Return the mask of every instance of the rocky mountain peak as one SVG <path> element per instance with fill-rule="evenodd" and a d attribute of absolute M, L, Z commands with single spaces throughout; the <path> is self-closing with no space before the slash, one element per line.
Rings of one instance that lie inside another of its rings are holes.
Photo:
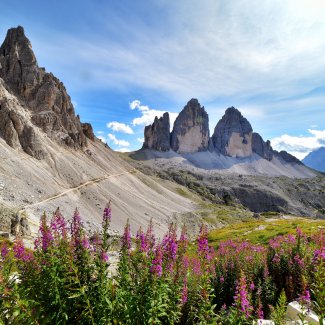
<path fill-rule="evenodd" d="M 144 138 L 145 138 L 143 146 L 144 149 L 152 149 L 162 151 L 166 151 L 170 150 L 170 124 L 169 115 L 166 111 L 160 119 L 156 116 L 153 124 L 145 127 L 144 134 Z"/>
<path fill-rule="evenodd" d="M 184 153 L 188 153 L 201 151 L 205 151 L 208 149 L 209 141 L 209 119 L 208 115 L 203 106 L 201 106 L 197 99 L 192 98 L 186 105 L 176 118 L 171 136 L 171 147 L 175 152 Z"/>
<path fill-rule="evenodd" d="M 76 149 L 84 149 L 87 145 L 87 138 L 94 139 L 91 126 L 83 127 L 79 119 L 76 115 L 70 98 L 62 82 L 52 74 L 46 72 L 44 68 L 38 67 L 36 57 L 32 49 L 31 43 L 25 35 L 23 27 L 19 26 L 16 28 L 12 28 L 8 30 L 5 40 L 0 48 L 0 78 L 3 79 L 5 88 L 18 99 L 20 105 L 29 111 L 32 123 L 48 135 L 52 140 Z"/>
<path fill-rule="evenodd" d="M 214 133 L 212 137 L 212 142 L 215 149 L 224 155 L 235 157 L 246 157 L 251 156 L 252 152 L 252 128 L 250 124 L 247 119 L 243 117 L 239 110 L 233 107 L 229 107 L 222 118 L 217 124 L 215 128 Z"/>

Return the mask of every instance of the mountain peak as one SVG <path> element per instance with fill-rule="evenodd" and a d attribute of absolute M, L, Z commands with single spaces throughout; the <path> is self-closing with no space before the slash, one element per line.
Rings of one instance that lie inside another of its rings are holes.
<path fill-rule="evenodd" d="M 92 129 L 89 127 L 84 127 L 76 115 L 70 97 L 61 81 L 51 74 L 46 72 L 44 68 L 39 68 L 37 62 L 31 43 L 25 34 L 23 27 L 19 26 L 18 27 L 9 29 L 5 39 L 0 48 L 0 78 L 3 79 L 5 87 L 11 95 L 15 96 L 21 106 L 30 113 L 32 124 L 38 127 L 52 139 L 60 143 L 76 149 L 84 149 L 87 145 L 85 131 L 88 138 L 92 138 L 93 134 L 91 136 Z M 14 134 L 20 131 L 17 128 L 7 133 Z M 24 143 L 20 144 L 24 149 Z M 23 141 L 22 136 L 20 140 Z"/>
<path fill-rule="evenodd" d="M 239 110 L 232 106 L 228 108 L 223 116 L 216 126 L 212 138 L 213 143 L 216 150 L 225 155 L 236 157 L 246 157 L 251 156 L 252 152 L 252 129 L 251 125 L 246 118 L 244 118 Z"/>
<path fill-rule="evenodd" d="M 7 31 L 6 38 L 1 46 L 0 51 L 1 55 L 5 57 L 10 55 L 14 59 L 19 60 L 21 64 L 27 65 L 29 64 L 33 64 L 37 65 L 36 57 L 35 56 L 31 44 L 29 40 L 25 35 L 24 28 L 21 26 L 17 26 L 19 27 L 12 28 Z"/>
<path fill-rule="evenodd" d="M 203 106 L 201 106 L 198 100 L 193 97 L 186 105 L 176 118 L 171 136 L 171 147 L 175 152 L 186 153 L 202 151 L 206 151 L 208 149 L 209 141 L 209 119 L 208 115 Z"/>

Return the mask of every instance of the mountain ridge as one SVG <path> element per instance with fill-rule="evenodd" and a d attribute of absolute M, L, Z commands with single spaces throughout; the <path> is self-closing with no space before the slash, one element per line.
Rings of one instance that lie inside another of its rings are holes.
<path fill-rule="evenodd" d="M 317 149 L 316 149 L 307 155 L 302 161 L 303 163 L 311 168 L 318 170 L 325 173 L 325 147 L 321 147 Z"/>
<path fill-rule="evenodd" d="M 285 151 L 279 151 L 273 150 L 269 139 L 265 142 L 259 134 L 253 131 L 252 127 L 248 120 L 243 116 L 239 110 L 232 106 L 226 109 L 225 113 L 215 126 L 213 135 L 210 138 L 209 121 L 209 117 L 203 106 L 202 107 L 197 99 L 192 98 L 184 107 L 176 119 L 171 133 L 168 127 L 170 124 L 168 113 L 165 113 L 159 120 L 156 116 L 154 123 L 145 127 L 143 149 L 149 149 L 161 151 L 167 151 L 172 150 L 177 153 L 183 154 L 208 151 L 212 152 L 216 152 L 222 155 L 237 158 L 251 157 L 255 153 L 264 159 L 271 161 L 274 155 L 280 157 L 286 162 L 291 163 L 302 164 L 297 158 Z M 155 143 L 160 143 L 160 138 L 164 138 L 164 144 L 163 149 Z"/>

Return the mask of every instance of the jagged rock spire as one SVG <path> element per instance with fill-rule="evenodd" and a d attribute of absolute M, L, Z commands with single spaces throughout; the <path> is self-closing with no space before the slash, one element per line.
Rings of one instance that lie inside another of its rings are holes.
<path fill-rule="evenodd" d="M 87 146 L 86 134 L 89 139 L 94 139 L 91 127 L 82 125 L 78 116 L 76 116 L 71 100 L 62 82 L 52 74 L 46 72 L 44 68 L 39 67 L 29 39 L 25 35 L 23 27 L 19 26 L 16 28 L 12 28 L 8 30 L 6 37 L 0 48 L 0 77 L 4 80 L 6 89 L 19 100 L 21 105 L 30 111 L 32 123 L 40 128 L 52 139 L 62 144 L 78 149 L 82 149 Z"/>

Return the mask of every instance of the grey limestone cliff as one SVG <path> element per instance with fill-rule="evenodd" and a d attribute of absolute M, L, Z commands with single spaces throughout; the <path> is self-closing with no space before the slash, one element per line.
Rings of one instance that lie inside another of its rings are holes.
<path fill-rule="evenodd" d="M 243 117 L 241 113 L 234 107 L 229 107 L 222 118 L 217 124 L 215 128 L 214 133 L 212 137 L 212 141 L 215 149 L 222 154 L 234 157 L 247 157 L 251 156 L 252 152 L 252 128 L 250 124 L 247 119 Z"/>
<path fill-rule="evenodd" d="M 268 160 L 271 161 L 273 157 L 273 149 L 272 149 L 270 141 L 268 139 L 265 143 L 261 136 L 257 133 L 253 132 L 252 137 L 252 148 L 253 152 L 254 152 L 263 158 Z"/>
<path fill-rule="evenodd" d="M 175 152 L 184 153 L 190 153 L 208 150 L 209 144 L 209 120 L 208 115 L 204 108 L 200 104 L 197 99 L 191 99 L 180 113 L 177 118 L 176 118 L 171 136 L 171 147 Z"/>
<path fill-rule="evenodd" d="M 78 149 L 86 147 L 87 143 L 86 136 L 78 116 L 76 116 L 71 100 L 62 82 L 52 74 L 46 72 L 44 68 L 39 67 L 30 42 L 26 36 L 23 27 L 19 26 L 8 30 L 5 40 L 0 48 L 0 77 L 4 81 L 6 89 L 18 99 L 21 105 L 30 112 L 32 123 L 41 129 L 52 139 L 62 144 Z M 88 139 L 93 137 L 90 133 L 90 128 L 87 128 Z"/>
<path fill-rule="evenodd" d="M 170 122 L 168 113 L 164 113 L 160 118 L 156 117 L 153 124 L 145 127 L 144 134 L 144 141 L 143 148 L 157 150 L 162 151 L 166 151 L 170 150 Z"/>

